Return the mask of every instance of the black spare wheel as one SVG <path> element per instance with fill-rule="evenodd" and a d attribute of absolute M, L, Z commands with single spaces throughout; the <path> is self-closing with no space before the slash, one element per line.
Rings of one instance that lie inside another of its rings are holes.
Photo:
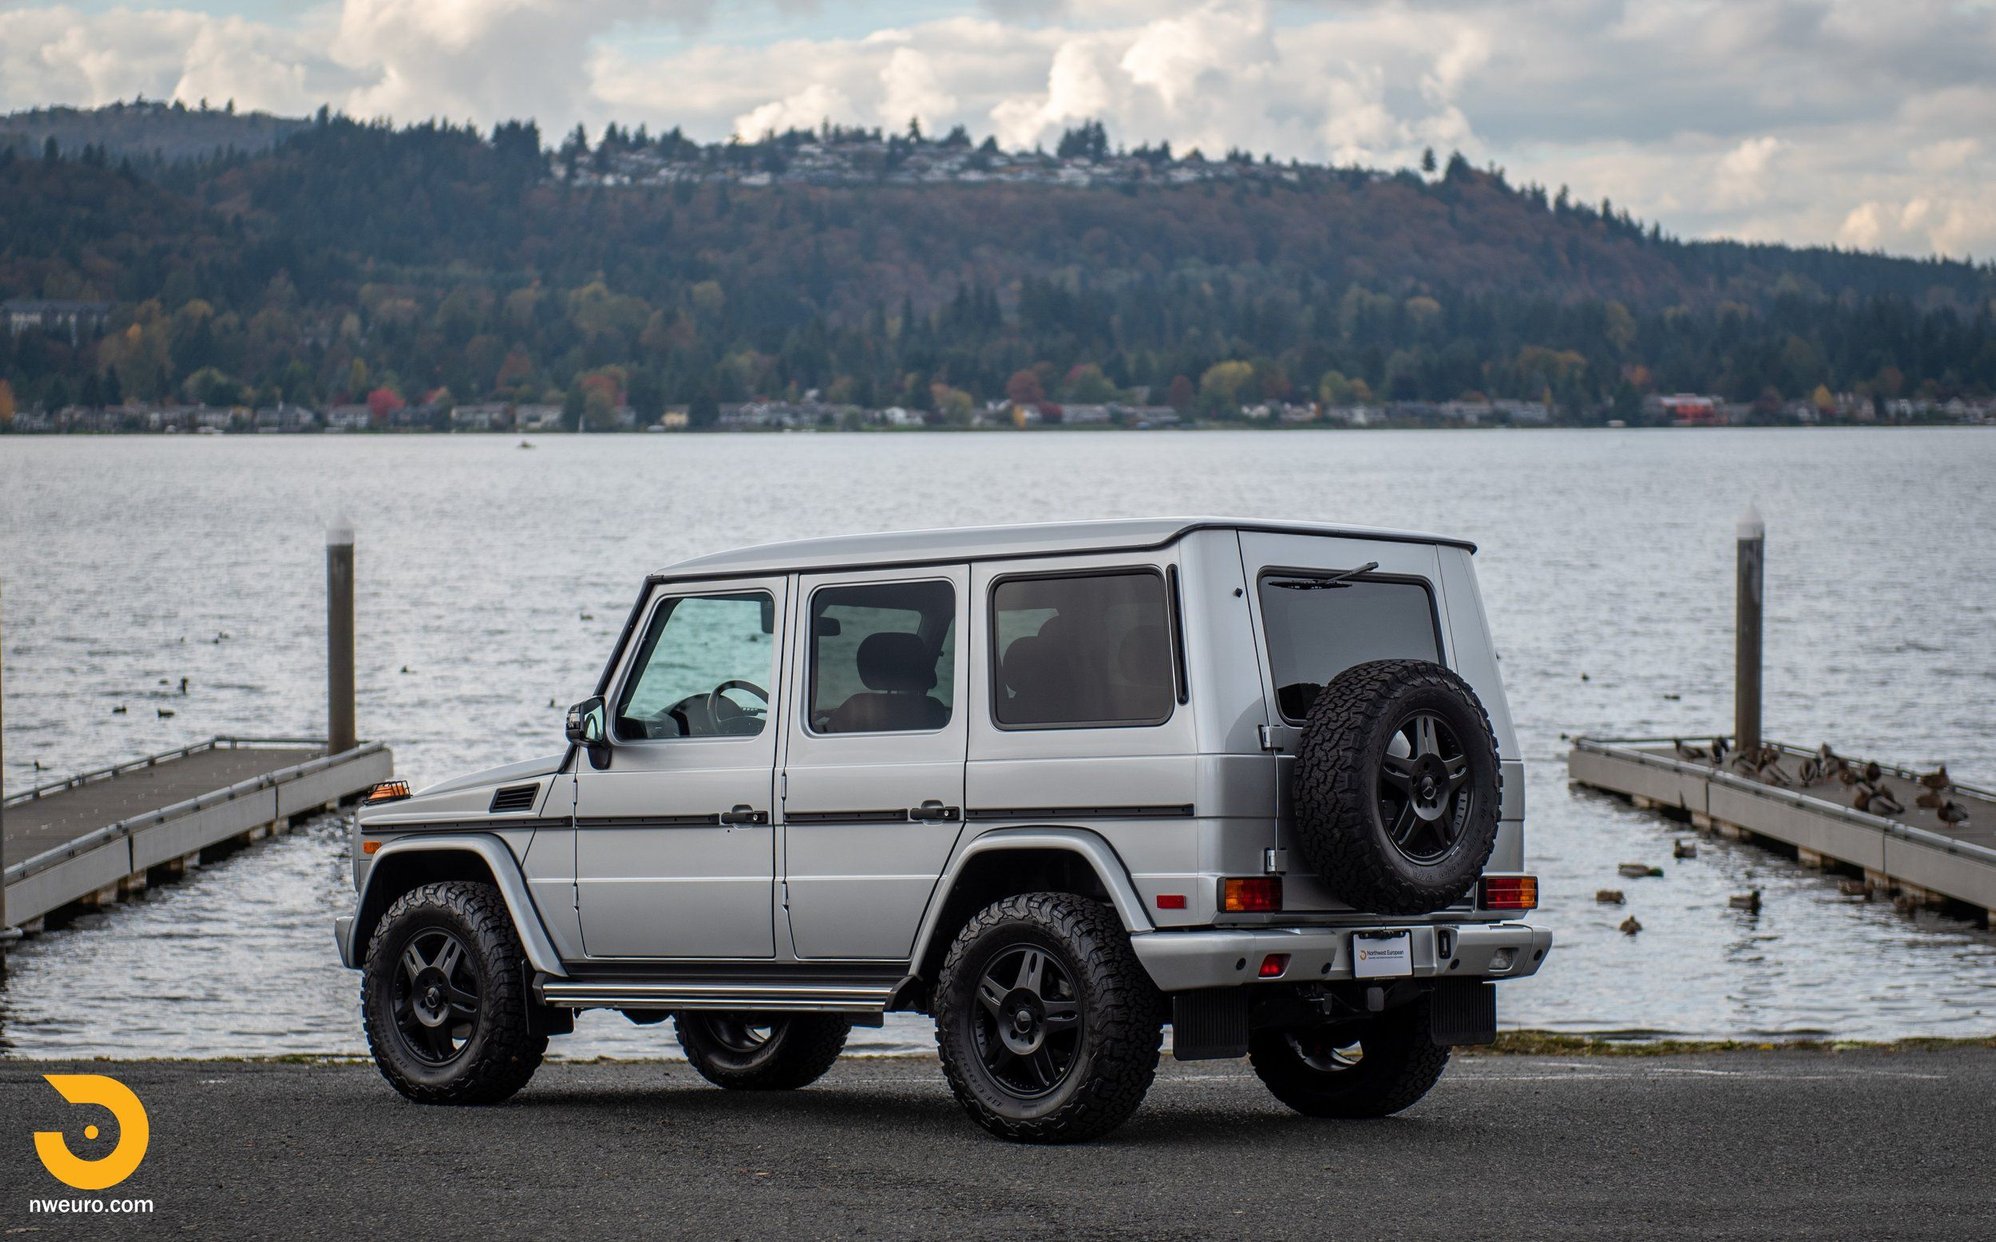
<path fill-rule="evenodd" d="M 1384 660 L 1359 664 L 1337 675 L 1315 698 L 1305 724 L 1293 781 L 1297 832 L 1304 859 L 1338 897 L 1358 910 L 1400 915 L 1423 914 L 1451 906 L 1471 890 L 1493 850 L 1497 829 L 1501 775 L 1489 717 L 1471 687 L 1447 667 L 1421 660 Z"/>

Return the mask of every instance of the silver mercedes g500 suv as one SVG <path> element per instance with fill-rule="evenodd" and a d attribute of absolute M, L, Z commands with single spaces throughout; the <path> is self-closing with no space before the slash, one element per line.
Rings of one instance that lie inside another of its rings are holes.
<path fill-rule="evenodd" d="M 851 1030 L 900 1011 L 934 1016 L 942 1070 L 969 1116 L 1003 1138 L 1059 1143 L 1101 1135 L 1131 1116 L 1152 1081 L 1167 1023 L 1177 1059 L 1245 1057 L 1278 1100 L 1311 1117 L 1378 1117 L 1408 1107 L 1436 1082 L 1453 1047 L 1495 1038 L 1494 982 L 1538 971 L 1552 937 L 1520 919 L 1536 905 L 1536 879 L 1523 871 L 1523 773 L 1466 542 L 1435 536 L 1284 522 L 1188 519 L 1103 521 L 814 539 L 697 558 L 648 577 L 592 696 L 568 712 L 566 752 L 410 791 L 398 782 L 375 789 L 355 817 L 352 858 L 359 905 L 335 930 L 344 964 L 361 970 L 363 1025 L 381 1072 L 408 1098 L 428 1103 L 491 1103 L 520 1090 L 579 1008 L 613 1008 L 640 1024 L 671 1018 L 693 1067 L 723 1088 L 798 1089 L 828 1070 Z"/>

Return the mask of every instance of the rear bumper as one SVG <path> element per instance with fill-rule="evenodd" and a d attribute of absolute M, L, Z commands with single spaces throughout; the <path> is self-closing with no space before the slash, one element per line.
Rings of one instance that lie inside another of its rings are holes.
<path fill-rule="evenodd" d="M 1354 932 L 1388 930 L 1412 933 L 1413 977 L 1496 980 L 1524 977 L 1537 972 L 1552 944 L 1552 931 L 1519 923 L 1459 925 L 1275 928 L 1148 932 L 1130 937 L 1138 958 L 1160 990 L 1166 993 L 1258 983 L 1284 984 L 1352 980 L 1352 939 Z M 1261 980 L 1256 972 L 1268 954 L 1289 954 L 1287 969 L 1278 977 Z"/>

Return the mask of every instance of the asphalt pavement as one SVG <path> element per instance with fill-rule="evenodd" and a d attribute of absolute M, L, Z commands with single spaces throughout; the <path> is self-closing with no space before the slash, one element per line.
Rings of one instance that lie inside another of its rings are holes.
<path fill-rule="evenodd" d="M 712 1089 L 682 1063 L 550 1063 L 514 1102 L 482 1110 L 421 1107 L 401 1101 L 368 1064 L 0 1062 L 0 1235 L 29 1237 L 215 1236 L 292 1239 L 662 1237 L 1146 1238 L 1996 1237 L 1996 1049 L 1750 1052 L 1660 1057 L 1460 1057 L 1426 1100 L 1397 1118 L 1364 1123 L 1308 1121 L 1277 1105 L 1242 1062 L 1166 1064 L 1141 1113 L 1111 1137 L 1081 1147 L 1025 1147 L 990 1139 L 958 1110 L 933 1059 L 849 1059 L 801 1093 L 757 1095 Z M 62 1187 L 37 1160 L 30 1131 L 62 1128 L 79 1157 L 109 1151 L 115 1132 L 85 1142 L 82 1125 L 105 1114 L 64 1104 L 43 1073 L 110 1073 L 138 1092 L 151 1120 L 146 1160 L 124 1184 L 92 1196 Z M 151 1199 L 148 1215 L 33 1213 L 32 1198 Z"/>

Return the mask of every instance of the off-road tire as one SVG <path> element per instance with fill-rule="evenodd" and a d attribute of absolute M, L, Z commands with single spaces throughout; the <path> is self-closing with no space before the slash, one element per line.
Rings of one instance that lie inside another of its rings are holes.
<path fill-rule="evenodd" d="M 761 1014 L 684 1011 L 672 1015 L 679 1042 L 694 1070 L 714 1085 L 731 1090 L 793 1090 L 807 1086 L 825 1074 L 841 1055 L 851 1029 L 851 1020 L 835 1014 Z M 751 1048 L 741 1047 L 739 1038 L 729 1034 L 728 1026 L 767 1025 L 770 1035 Z"/>
<path fill-rule="evenodd" d="M 1254 1071 L 1275 1098 L 1303 1115 L 1321 1118 L 1359 1119 L 1387 1117 L 1416 1103 L 1436 1084 L 1448 1062 L 1451 1050 L 1429 1038 L 1427 1004 L 1423 1001 L 1383 1014 L 1358 1027 L 1257 1031 L 1251 1035 L 1249 1057 Z M 1357 1038 L 1365 1053 L 1355 1066 L 1329 1071 L 1306 1064 L 1290 1037 L 1309 1045 L 1314 1041 L 1341 1043 Z"/>
<path fill-rule="evenodd" d="M 1293 793 L 1298 842 L 1304 859 L 1336 896 L 1356 909 L 1391 915 L 1425 914 L 1449 907 L 1468 893 L 1479 877 L 1495 845 L 1502 777 L 1489 716 L 1470 685 L 1445 666 L 1422 660 L 1383 660 L 1359 664 L 1337 675 L 1315 698 L 1305 724 L 1294 774 Z M 1382 806 L 1388 749 L 1400 723 L 1417 713 L 1436 717 L 1449 727 L 1469 764 L 1465 807 L 1458 837 L 1438 857 L 1419 862 L 1394 845 Z"/>
<path fill-rule="evenodd" d="M 504 901 L 494 886 L 462 880 L 425 884 L 399 896 L 382 917 L 370 939 L 362 975 L 362 1018 L 370 1049 L 382 1076 L 404 1096 L 417 1103 L 475 1105 L 502 1102 L 525 1086 L 540 1065 L 547 1045 L 546 1033 L 536 1033 L 530 1024 L 524 953 Z M 426 931 L 447 930 L 461 942 L 479 989 L 477 1016 L 468 1039 L 456 1056 L 443 1065 L 428 1064 L 417 1055 L 395 1019 L 393 987 L 405 947 Z"/>
<path fill-rule="evenodd" d="M 1138 1109 L 1155 1075 L 1162 1038 L 1162 1008 L 1158 993 L 1137 959 L 1121 922 L 1105 904 L 1071 893 L 1041 892 L 1005 898 L 974 915 L 955 937 L 939 973 L 935 993 L 938 1053 L 957 1101 L 977 1124 L 1001 1138 L 1032 1143 L 1073 1143 L 1100 1137 L 1126 1120 Z M 1068 1067 L 1056 1086 L 1039 1098 L 1023 1098 L 996 1079 L 980 1053 L 976 1028 L 981 1006 L 976 990 L 986 968 L 1024 945 L 1046 953 L 1071 982 L 1081 1025 Z"/>

